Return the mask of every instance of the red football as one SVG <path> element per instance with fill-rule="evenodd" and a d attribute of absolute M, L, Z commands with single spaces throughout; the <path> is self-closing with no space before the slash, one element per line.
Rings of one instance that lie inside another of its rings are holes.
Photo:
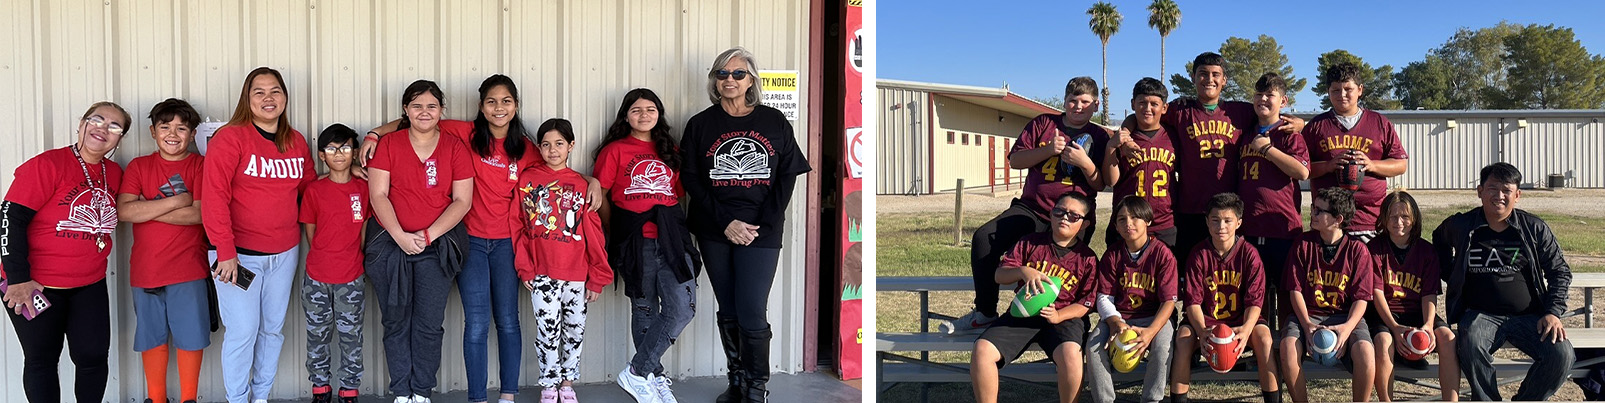
<path fill-rule="evenodd" d="M 1209 338 L 1210 349 L 1205 351 L 1205 357 L 1211 368 L 1218 373 L 1225 373 L 1230 371 L 1235 365 L 1239 357 L 1236 351 L 1237 343 L 1233 329 L 1225 324 L 1218 324 L 1211 329 Z"/>
<path fill-rule="evenodd" d="M 1400 340 L 1398 351 L 1402 357 L 1408 360 L 1421 360 L 1436 349 L 1435 340 L 1432 334 L 1418 329 L 1413 329 L 1405 333 L 1404 340 Z"/>

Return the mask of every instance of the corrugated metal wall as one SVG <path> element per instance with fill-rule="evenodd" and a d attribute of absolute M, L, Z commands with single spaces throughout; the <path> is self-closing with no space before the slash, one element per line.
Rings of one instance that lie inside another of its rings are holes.
<path fill-rule="evenodd" d="M 879 119 L 875 147 L 877 154 L 875 172 L 876 194 L 929 194 L 931 187 L 929 175 L 931 150 L 930 138 L 931 110 L 929 95 L 925 92 L 896 88 L 877 87 Z"/>
<path fill-rule="evenodd" d="M 1547 113 L 1554 116 L 1526 117 L 1527 127 L 1520 128 L 1518 122 L 1525 113 L 1513 111 L 1503 119 L 1484 110 L 1475 115 L 1455 117 L 1456 127 L 1448 130 L 1445 116 L 1413 116 L 1406 114 L 1389 114 L 1389 118 L 1394 124 L 1410 156 L 1410 168 L 1405 174 L 1390 180 L 1392 186 L 1404 186 L 1411 189 L 1470 189 L 1476 187 L 1479 169 L 1488 164 L 1499 161 L 1510 162 L 1523 172 L 1525 182 L 1547 187 L 1546 175 L 1559 174 L 1567 178 L 1566 187 L 1605 188 L 1605 162 L 1600 156 L 1605 154 L 1605 124 L 1595 121 L 1603 112 L 1565 114 Z"/>
<path fill-rule="evenodd" d="M 245 73 L 263 64 L 283 71 L 289 86 L 289 114 L 294 127 L 312 138 L 325 125 L 341 121 L 358 128 L 371 127 L 400 115 L 399 94 L 413 79 L 435 79 L 447 93 L 448 118 L 471 119 L 476 112 L 477 83 L 490 74 L 506 73 L 521 85 L 523 122 L 531 127 L 552 116 L 574 120 L 581 139 L 571 165 L 588 173 L 592 152 L 627 89 L 649 86 L 666 100 L 666 117 L 676 128 L 707 105 L 704 72 L 718 53 L 737 44 L 755 52 L 763 69 L 796 69 L 807 78 L 808 0 L 550 1 L 343 1 L 37 0 L 0 3 L 0 94 L 0 129 L 10 137 L 0 151 L 0 185 L 8 187 L 15 167 L 35 154 L 72 143 L 75 120 L 93 101 L 115 100 L 136 116 L 135 129 L 113 156 L 120 163 L 155 151 L 143 114 L 167 96 L 188 99 L 207 117 L 225 121 L 232 111 Z M 807 192 L 798 191 L 793 201 L 785 248 L 769 308 L 776 334 L 773 369 L 790 373 L 802 369 L 805 274 L 802 244 L 809 235 L 804 229 Z M 134 321 L 124 269 L 131 241 L 126 226 L 119 231 L 111 276 L 114 286 L 113 371 L 107 401 L 137 402 L 145 397 L 140 359 L 130 348 Z M 628 304 L 621 292 L 610 291 L 590 309 L 581 381 L 611 381 L 630 356 Z M 666 367 L 675 377 L 723 375 L 722 357 L 713 323 L 714 300 L 705 278 L 697 300 L 698 316 L 666 358 Z M 307 398 L 303 315 L 297 301 L 286 318 L 285 343 L 273 392 L 275 398 Z M 441 388 L 455 390 L 465 388 L 461 352 L 461 307 L 455 292 L 449 303 Z M 366 335 L 364 394 L 379 393 L 386 383 L 378 310 L 370 304 Z M 217 362 L 220 332 L 208 352 L 201 389 L 202 400 L 217 401 L 224 396 Z M 20 364 L 0 369 L 0 402 L 22 402 Z M 21 354 L 10 325 L 0 332 L 0 362 L 21 363 Z M 522 384 L 534 384 L 535 354 L 526 350 Z M 808 133 L 805 109 L 795 128 L 800 137 Z M 525 339 L 533 337 L 525 302 Z M 62 365 L 65 385 L 72 381 L 71 365 Z"/>

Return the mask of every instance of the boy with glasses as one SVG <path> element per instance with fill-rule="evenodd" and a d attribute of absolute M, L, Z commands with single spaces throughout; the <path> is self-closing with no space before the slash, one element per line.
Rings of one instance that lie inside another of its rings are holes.
<path fill-rule="evenodd" d="M 342 403 L 355 403 L 363 371 L 362 352 L 363 342 L 362 333 L 364 308 L 363 251 L 361 245 L 364 221 L 372 216 L 367 181 L 353 177 L 351 169 L 356 141 L 356 132 L 343 124 L 334 124 L 320 133 L 318 140 L 319 157 L 330 170 L 326 176 L 307 185 L 301 202 L 299 219 L 311 248 L 307 258 L 306 276 L 302 283 L 302 302 L 307 320 L 307 370 L 313 383 L 313 403 L 330 403 L 332 398 L 331 367 L 335 347 L 339 348 L 339 397 Z"/>
<path fill-rule="evenodd" d="M 1049 215 L 1054 225 L 1051 231 L 1027 235 L 1004 256 L 994 277 L 995 284 L 1017 283 L 1015 293 L 1039 294 L 1045 291 L 1042 284 L 1055 277 L 1062 285 L 1053 303 L 1043 308 L 1034 316 L 1025 317 L 1003 316 L 992 322 L 975 343 L 970 370 L 976 401 L 983 403 L 996 403 L 998 390 L 998 371 L 1023 353 L 1031 343 L 1038 345 L 1056 364 L 1060 402 L 1074 402 L 1080 389 L 1083 367 L 1083 348 L 1089 324 L 1086 316 L 1093 306 L 1098 281 L 1095 252 L 1076 240 L 1079 233 L 1089 227 L 1090 203 L 1086 197 L 1075 193 L 1065 193 L 1058 198 Z"/>
<path fill-rule="evenodd" d="M 1306 349 L 1310 349 L 1314 332 L 1323 329 L 1332 331 L 1336 337 L 1336 355 L 1352 373 L 1353 402 L 1367 402 L 1374 384 L 1375 368 L 1374 348 L 1368 326 L 1363 319 L 1376 284 L 1373 258 L 1364 242 L 1344 232 L 1345 224 L 1355 216 L 1355 202 L 1350 192 L 1340 188 L 1327 187 L 1314 192 L 1310 222 L 1311 230 L 1302 235 L 1289 253 L 1284 281 L 1292 314 L 1283 324 L 1280 345 L 1283 370 L 1290 384 L 1290 394 L 1294 402 L 1308 401 L 1306 380 L 1301 368 Z"/>

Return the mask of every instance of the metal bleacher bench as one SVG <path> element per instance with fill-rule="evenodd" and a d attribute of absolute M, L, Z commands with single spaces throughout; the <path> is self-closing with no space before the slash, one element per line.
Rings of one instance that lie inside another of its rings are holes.
<path fill-rule="evenodd" d="M 972 291 L 973 283 L 969 277 L 878 277 L 877 292 L 912 292 L 918 295 L 919 332 L 881 332 L 876 334 L 877 368 L 881 392 L 899 383 L 965 383 L 970 382 L 967 363 L 931 362 L 929 354 L 933 352 L 969 352 L 978 334 L 949 335 L 930 331 L 930 322 L 938 320 L 952 320 L 950 316 L 930 312 L 930 291 Z M 1605 348 L 1605 329 L 1593 329 L 1594 291 L 1605 286 L 1605 273 L 1575 273 L 1571 289 L 1582 289 L 1585 298 L 1582 306 L 1567 313 L 1566 317 L 1584 315 L 1584 328 L 1567 328 L 1567 336 L 1576 349 Z M 1055 368 L 1050 365 L 1010 365 L 1000 372 L 1000 378 L 1033 383 L 1052 383 L 1056 381 Z M 1205 368 L 1194 368 L 1193 375 L 1194 382 L 1258 380 L 1256 371 L 1242 369 L 1254 360 L 1239 360 L 1239 369 L 1225 374 L 1216 373 Z M 1436 359 L 1425 369 L 1414 369 L 1401 366 L 1396 367 L 1395 376 L 1401 381 L 1432 387 L 1437 385 L 1419 380 L 1437 380 Z M 1524 360 L 1497 359 L 1494 365 L 1501 376 L 1501 383 L 1519 382 L 1531 362 Z M 1305 367 L 1306 379 L 1350 379 L 1350 374 L 1342 369 L 1311 364 Z M 1140 383 L 1144 368 L 1139 368 L 1128 374 L 1114 373 L 1116 382 L 1130 385 Z M 1571 372 L 1573 377 L 1583 376 L 1587 371 L 1585 367 L 1605 362 L 1605 357 L 1578 361 Z"/>

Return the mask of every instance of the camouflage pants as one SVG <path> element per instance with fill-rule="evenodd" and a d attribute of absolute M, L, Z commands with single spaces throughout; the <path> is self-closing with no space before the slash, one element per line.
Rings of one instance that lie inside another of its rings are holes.
<path fill-rule="evenodd" d="M 362 352 L 363 343 L 362 334 L 364 303 L 364 280 L 360 277 L 350 283 L 338 284 L 321 283 L 304 275 L 302 287 L 302 302 L 307 320 L 307 356 L 306 367 L 309 373 L 309 380 L 316 386 L 330 385 L 332 359 L 335 333 L 338 333 L 340 353 L 340 388 L 358 389 L 363 371 Z"/>

